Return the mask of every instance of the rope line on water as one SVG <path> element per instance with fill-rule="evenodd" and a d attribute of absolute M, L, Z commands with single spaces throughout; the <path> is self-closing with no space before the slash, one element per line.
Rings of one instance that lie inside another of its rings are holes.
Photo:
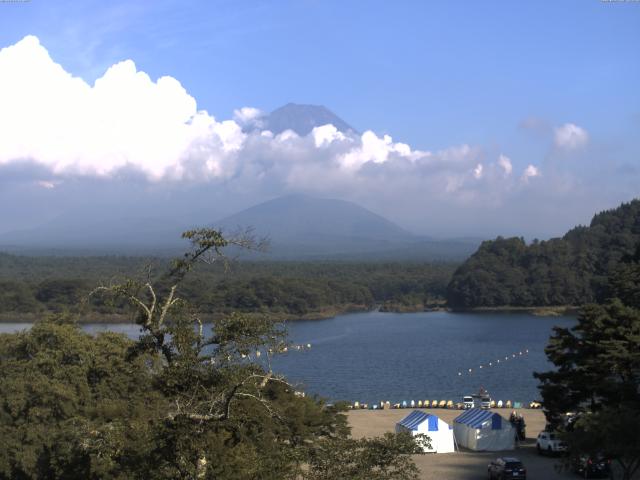
<path fill-rule="evenodd" d="M 508 360 L 513 359 L 519 358 L 525 356 L 529 353 L 529 349 L 525 349 L 510 355 L 505 355 L 504 359 L 500 358 L 494 361 L 486 362 L 482 364 L 478 367 L 478 370 L 482 370 L 491 367 L 495 366 L 504 365 Z M 469 369 L 459 370 L 457 375 L 462 376 L 467 374 L 469 375 L 473 374 L 474 370 L 473 368 L 467 368 Z"/>

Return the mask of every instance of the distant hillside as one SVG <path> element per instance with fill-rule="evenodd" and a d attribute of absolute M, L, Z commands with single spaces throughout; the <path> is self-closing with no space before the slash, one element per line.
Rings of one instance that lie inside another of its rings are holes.
<path fill-rule="evenodd" d="M 323 199 L 302 195 L 290 195 L 271 200 L 249 208 L 217 222 L 215 226 L 227 231 L 232 231 L 237 228 L 252 227 L 258 236 L 268 236 L 271 240 L 273 251 L 279 253 L 289 252 L 290 254 L 301 253 L 311 254 L 324 253 L 340 253 L 355 251 L 378 249 L 407 244 L 416 239 L 413 235 L 381 216 L 351 202 L 333 199 Z"/>
<path fill-rule="evenodd" d="M 456 271 L 447 289 L 447 301 L 450 306 L 461 308 L 511 306 L 535 306 L 580 305 L 606 296 L 605 279 L 626 255 L 632 255 L 640 241 L 640 200 L 634 200 L 615 209 L 602 212 L 594 216 L 589 226 L 577 226 L 562 237 L 527 245 L 522 238 L 504 238 L 483 242 L 479 249 Z"/>
<path fill-rule="evenodd" d="M 257 205 L 215 222 L 212 226 L 223 229 L 228 234 L 240 229 L 252 227 L 257 235 L 270 237 L 271 245 L 268 254 L 253 254 L 246 252 L 230 252 L 241 254 L 243 259 L 268 260 L 301 260 L 376 261 L 460 261 L 468 257 L 479 245 L 479 240 L 436 240 L 412 234 L 387 219 L 351 202 L 333 199 L 321 199 L 303 195 L 289 195 Z M 166 220 L 141 217 L 118 217 L 116 211 L 109 217 L 75 211 L 29 229 L 0 234 L 0 251 L 19 254 L 44 256 L 51 255 L 74 256 L 114 255 L 173 256 L 181 254 L 189 245 L 181 237 L 181 233 L 195 226 L 211 224 L 211 217 L 204 212 L 193 212 L 192 218 L 182 217 Z"/>
<path fill-rule="evenodd" d="M 213 226 L 228 232 L 252 226 L 256 235 L 270 237 L 271 243 L 268 254 L 248 257 L 267 259 L 327 260 L 384 261 L 406 260 L 427 261 L 433 260 L 458 261 L 468 257 L 478 246 L 479 240 L 436 240 L 412 234 L 390 221 L 354 203 L 342 200 L 316 198 L 304 195 L 288 195 L 252 207 L 217 222 Z"/>
<path fill-rule="evenodd" d="M 324 106 L 298 104 L 290 103 L 275 110 L 268 115 L 260 119 L 260 128 L 271 131 L 275 134 L 279 134 L 286 130 L 292 130 L 299 135 L 304 136 L 311 132 L 313 128 L 328 124 L 332 124 L 340 131 L 345 133 L 350 132 L 357 133 L 356 130 Z"/>

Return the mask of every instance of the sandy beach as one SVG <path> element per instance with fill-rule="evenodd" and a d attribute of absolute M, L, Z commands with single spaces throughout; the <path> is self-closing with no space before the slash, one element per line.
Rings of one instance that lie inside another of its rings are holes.
<path fill-rule="evenodd" d="M 468 480 L 482 478 L 487 478 L 487 466 L 490 461 L 500 456 L 514 456 L 519 458 L 527 469 L 527 479 L 554 479 L 577 478 L 575 474 L 569 471 L 562 471 L 561 465 L 562 459 L 557 457 L 538 456 L 535 447 L 535 440 L 539 432 L 544 429 L 545 419 L 542 410 L 521 409 L 517 411 L 525 417 L 527 438 L 516 450 L 499 452 L 475 452 L 464 449 L 455 453 L 414 455 L 414 459 L 421 472 L 420 478 L 426 480 L 448 479 L 455 480 Z M 412 409 L 400 409 L 396 410 L 355 410 L 347 413 L 353 436 L 358 438 L 375 436 L 394 431 L 395 423 L 412 411 Z M 458 410 L 436 409 L 420 409 L 438 416 L 449 424 L 453 424 L 453 419 L 462 413 Z M 505 409 L 495 409 L 506 419 L 512 410 Z"/>

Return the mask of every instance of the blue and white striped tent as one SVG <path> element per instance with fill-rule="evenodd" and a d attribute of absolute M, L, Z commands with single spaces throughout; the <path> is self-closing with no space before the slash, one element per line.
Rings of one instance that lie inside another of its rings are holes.
<path fill-rule="evenodd" d="M 473 450 L 482 451 L 497 451 L 514 449 L 515 443 L 515 431 L 511 424 L 503 418 L 497 413 L 481 409 L 475 408 L 466 411 L 459 416 L 454 421 L 454 433 L 456 442 L 460 445 Z"/>
<path fill-rule="evenodd" d="M 454 452 L 454 443 L 452 427 L 435 415 L 418 410 L 414 410 L 408 415 L 396 424 L 396 432 L 409 432 L 413 435 L 424 434 L 428 436 L 431 444 L 430 449 L 422 444 L 423 451 L 428 452 L 445 453 Z"/>

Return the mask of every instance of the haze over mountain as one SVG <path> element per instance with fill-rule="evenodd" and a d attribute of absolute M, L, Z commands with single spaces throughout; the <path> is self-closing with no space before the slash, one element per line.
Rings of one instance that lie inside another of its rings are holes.
<path fill-rule="evenodd" d="M 184 248 L 188 245 L 180 238 L 182 232 L 193 225 L 160 218 L 138 217 L 114 217 L 92 218 L 74 214 L 60 216 L 53 220 L 32 228 L 13 231 L 0 235 L 0 250 L 17 253 L 36 254 L 68 254 L 72 255 L 95 254 L 130 254 L 134 255 L 157 254 L 174 254 L 180 247 Z"/>
<path fill-rule="evenodd" d="M 270 238 L 270 248 L 267 254 L 243 254 L 244 257 L 259 259 L 310 259 L 365 260 L 369 259 L 398 260 L 441 260 L 464 259 L 480 244 L 477 239 L 435 240 L 411 233 L 387 219 L 352 202 L 335 199 L 324 199 L 299 194 L 280 197 L 251 207 L 212 223 L 203 213 L 190 221 L 184 218 L 180 221 L 152 218 L 119 217 L 115 216 L 92 219 L 77 215 L 61 217 L 31 229 L 20 230 L 0 235 L 0 249 L 11 252 L 32 253 L 92 254 L 105 253 L 175 255 L 187 246 L 180 238 L 180 233 L 195 226 L 212 225 L 230 234 L 238 230 L 252 228 L 256 236 Z"/>
<path fill-rule="evenodd" d="M 275 252 L 295 245 L 300 249 L 308 248 L 309 253 L 340 253 L 362 249 L 382 249 L 415 241 L 415 236 L 388 220 L 351 202 L 333 199 L 321 199 L 303 195 L 289 195 L 265 202 L 225 218 L 215 224 L 226 230 L 232 230 L 236 227 L 252 227 L 257 235 L 266 235 L 271 239 Z"/>
<path fill-rule="evenodd" d="M 460 259 L 469 255 L 480 241 L 473 239 L 446 240 L 440 241 L 411 233 L 385 218 L 352 202 L 335 199 L 324 199 L 303 195 L 289 195 L 262 203 L 221 220 L 214 225 L 227 231 L 231 231 L 251 226 L 257 236 L 267 236 L 271 242 L 268 256 L 272 258 L 296 258 L 373 259 Z"/>

